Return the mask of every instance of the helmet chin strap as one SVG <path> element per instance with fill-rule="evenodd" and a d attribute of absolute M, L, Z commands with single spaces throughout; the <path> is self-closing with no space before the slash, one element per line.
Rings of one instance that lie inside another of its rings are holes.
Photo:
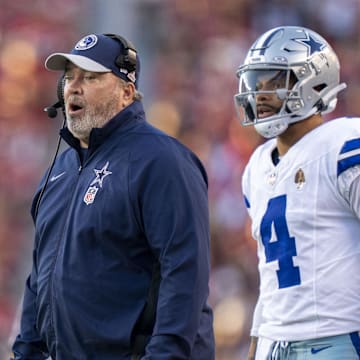
<path fill-rule="evenodd" d="M 292 124 L 306 119 L 314 115 L 319 112 L 319 109 L 317 107 L 313 107 L 306 115 L 298 116 L 289 117 L 288 120 L 288 124 Z"/>
<path fill-rule="evenodd" d="M 296 123 L 306 119 L 312 116 L 318 112 L 318 109 L 315 107 L 305 115 L 301 116 L 282 116 L 277 119 L 269 121 L 257 122 L 254 126 L 257 132 L 262 136 L 266 138 L 272 138 L 280 135 L 287 130 L 290 124 Z"/>
<path fill-rule="evenodd" d="M 265 138 L 272 138 L 277 136 L 283 133 L 288 127 L 289 122 L 289 118 L 287 117 L 283 117 L 276 120 L 260 122 L 255 124 L 254 125 L 255 130 L 262 136 Z"/>
<path fill-rule="evenodd" d="M 306 115 L 298 116 L 281 116 L 276 119 L 272 120 L 266 120 L 255 123 L 254 126 L 257 132 L 262 136 L 266 138 L 272 138 L 280 135 L 287 130 L 290 124 L 296 123 L 306 119 L 314 115 L 319 111 L 317 107 L 313 107 Z"/>

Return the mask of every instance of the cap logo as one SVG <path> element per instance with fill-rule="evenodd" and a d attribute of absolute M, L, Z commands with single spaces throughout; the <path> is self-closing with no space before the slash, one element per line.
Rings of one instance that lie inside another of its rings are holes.
<path fill-rule="evenodd" d="M 97 43 L 98 39 L 96 35 L 88 35 L 83 38 L 75 45 L 75 49 L 78 50 L 86 50 L 92 48 Z"/>

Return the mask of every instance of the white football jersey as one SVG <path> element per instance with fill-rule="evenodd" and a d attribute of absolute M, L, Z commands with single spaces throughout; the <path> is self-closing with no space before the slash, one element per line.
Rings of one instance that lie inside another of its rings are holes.
<path fill-rule="evenodd" d="M 350 205 L 347 197 L 351 183 L 360 173 L 360 118 L 342 118 L 327 122 L 311 131 L 290 148 L 277 165 L 273 164 L 271 155 L 276 145 L 276 139 L 271 139 L 255 150 L 243 174 L 243 191 L 252 223 L 252 234 L 258 243 L 258 248 L 260 283 L 260 296 L 254 318 L 252 335 L 265 337 L 274 340 L 290 341 L 311 339 L 356 331 L 360 331 L 360 220 Z"/>

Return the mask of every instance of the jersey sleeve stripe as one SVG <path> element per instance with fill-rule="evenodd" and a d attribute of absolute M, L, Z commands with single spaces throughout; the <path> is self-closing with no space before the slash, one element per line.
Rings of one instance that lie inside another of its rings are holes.
<path fill-rule="evenodd" d="M 340 152 L 339 159 L 338 157 L 337 172 L 337 176 L 338 176 L 345 171 L 351 167 L 358 165 L 360 165 L 360 138 L 356 138 L 345 142 Z"/>
<path fill-rule="evenodd" d="M 350 141 L 345 142 L 340 152 L 340 154 L 343 154 L 353 150 L 360 149 L 360 138 L 355 138 L 357 139 L 348 140 Z"/>
<path fill-rule="evenodd" d="M 360 154 L 354 156 L 352 156 L 339 161 L 338 160 L 337 172 L 337 176 L 338 176 L 343 172 L 352 167 L 358 165 L 360 165 Z"/>

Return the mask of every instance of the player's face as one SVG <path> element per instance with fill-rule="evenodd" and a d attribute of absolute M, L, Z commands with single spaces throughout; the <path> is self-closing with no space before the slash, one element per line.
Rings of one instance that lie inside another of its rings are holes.
<path fill-rule="evenodd" d="M 275 91 L 279 89 L 283 89 L 286 88 L 286 71 L 278 71 L 276 72 L 269 72 L 266 74 L 262 74 L 257 80 L 256 86 L 258 93 L 256 96 L 256 101 L 257 117 L 261 119 L 277 114 L 280 110 L 283 104 L 283 100 L 279 98 L 278 94 Z"/>
<path fill-rule="evenodd" d="M 81 141 L 82 145 L 86 145 L 88 141 L 90 133 L 93 128 L 101 128 L 124 107 L 122 98 L 123 94 L 123 87 L 120 79 L 111 73 L 98 73 L 85 71 L 71 64 L 69 64 L 65 72 L 65 78 L 64 95 L 67 124 L 68 128 L 73 135 Z"/>
<path fill-rule="evenodd" d="M 282 107 L 284 99 L 280 99 L 278 90 L 282 89 L 286 91 L 288 87 L 287 84 L 287 70 L 254 70 L 244 73 L 242 76 L 243 91 L 248 91 L 255 92 L 255 94 L 257 117 L 260 119 L 268 117 L 277 114 Z"/>

